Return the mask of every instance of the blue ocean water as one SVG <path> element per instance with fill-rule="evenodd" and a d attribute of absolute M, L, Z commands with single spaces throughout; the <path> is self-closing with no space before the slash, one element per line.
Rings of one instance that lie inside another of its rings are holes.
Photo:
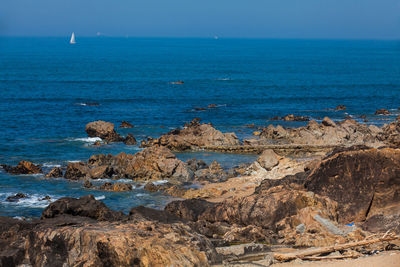
<path fill-rule="evenodd" d="M 252 130 L 244 126 L 253 123 L 259 126 L 278 123 L 288 126 L 301 126 L 303 122 L 270 122 L 269 118 L 291 114 L 309 116 L 318 120 L 326 116 L 339 120 L 349 116 L 361 121 L 360 115 L 366 115 L 369 123 L 382 125 L 400 114 L 400 41 L 394 41 L 219 39 L 117 38 L 81 38 L 77 37 L 77 44 L 70 45 L 67 38 L 0 38 L 0 163 L 15 164 L 24 159 L 50 167 L 54 165 L 65 165 L 68 161 L 85 160 L 93 154 L 102 153 L 136 152 L 140 148 L 116 144 L 99 147 L 91 147 L 84 130 L 85 124 L 98 119 L 114 122 L 117 127 L 123 119 L 135 125 L 134 129 L 120 129 L 120 133 L 124 135 L 131 132 L 140 140 L 148 136 L 156 137 L 197 117 L 223 131 L 234 131 L 241 138 L 249 136 Z M 127 211 L 130 207 L 142 204 L 159 207 L 168 199 L 163 196 L 143 192 L 140 188 L 128 193 L 113 193 L 82 189 L 82 184 L 59 179 L 51 180 L 38 176 L 10 176 L 0 170 L 0 215 L 20 216 L 39 216 L 46 202 L 36 200 L 50 194 L 54 199 L 64 196 L 78 196 L 92 193 L 113 208 Z M 196 156 L 210 162 L 217 158 L 227 169 L 239 163 L 255 160 L 253 155 L 227 155 L 211 153 L 184 154 L 177 155 L 184 160 Z M 12 204 L 4 202 L 5 197 L 18 192 L 26 193 L 32 197 L 25 201 Z M 374 111 L 380 108 L 386 108 L 392 112 L 392 116 L 375 116 Z M 195 107 L 206 107 L 210 104 L 216 104 L 218 108 L 199 111 Z M 335 107 L 340 104 L 347 105 L 347 111 L 334 111 Z M 95 107 L 81 104 L 93 102 L 101 104 Z M 185 84 L 175 85 L 170 82 L 182 80 Z"/>

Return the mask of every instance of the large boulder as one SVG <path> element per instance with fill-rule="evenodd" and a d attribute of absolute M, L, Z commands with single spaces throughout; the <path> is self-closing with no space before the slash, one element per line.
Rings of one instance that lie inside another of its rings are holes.
<path fill-rule="evenodd" d="M 33 164 L 32 162 L 26 161 L 20 161 L 18 165 L 16 166 L 5 165 L 1 165 L 6 172 L 13 174 L 37 174 L 42 173 L 42 170 L 40 166 L 38 165 Z"/>
<path fill-rule="evenodd" d="M 54 168 L 50 170 L 50 172 L 45 175 L 45 177 L 50 178 L 56 178 L 63 177 L 63 172 L 61 168 L 59 167 L 54 167 Z"/>
<path fill-rule="evenodd" d="M 271 170 L 271 169 L 279 164 L 279 157 L 273 150 L 269 149 L 266 150 L 265 149 L 259 157 L 258 157 L 257 161 L 260 165 L 263 168 L 267 170 Z"/>
<path fill-rule="evenodd" d="M 65 171 L 64 178 L 71 180 L 83 180 L 89 178 L 90 178 L 90 171 L 86 164 L 83 162 L 70 162 L 67 166 L 66 173 Z"/>
<path fill-rule="evenodd" d="M 111 210 L 102 202 L 95 199 L 93 195 L 87 195 L 89 196 L 84 196 L 77 199 L 75 198 L 66 197 L 59 199 L 51 204 L 43 211 L 41 219 L 49 218 L 53 218 L 57 216 L 68 214 L 68 215 L 77 216 L 88 217 L 96 220 L 105 221 L 115 221 L 120 220 L 124 218 L 123 212 L 116 212 Z"/>
<path fill-rule="evenodd" d="M 234 133 L 223 133 L 213 128 L 211 124 L 199 123 L 196 119 L 190 123 L 186 124 L 183 129 L 176 129 L 164 135 L 157 139 L 149 138 L 141 144 L 142 147 L 159 146 L 164 146 L 172 150 L 176 151 L 180 151 L 191 150 L 209 146 L 225 146 L 240 145 L 241 143 L 240 141 Z"/>
<path fill-rule="evenodd" d="M 320 195 L 326 196 L 339 203 L 339 221 L 347 223 L 357 221 L 363 221 L 374 215 L 381 214 L 392 214 L 400 208 L 400 149 L 384 148 L 382 149 L 372 149 L 352 150 L 335 153 L 322 161 L 312 172 L 307 178 L 305 184 L 305 188 Z"/>
<path fill-rule="evenodd" d="M 87 133 L 89 137 L 98 137 L 108 142 L 116 142 L 123 141 L 123 139 L 114 129 L 114 124 L 112 123 L 99 120 L 100 121 L 89 122 L 91 123 L 86 124 L 85 130 Z"/>

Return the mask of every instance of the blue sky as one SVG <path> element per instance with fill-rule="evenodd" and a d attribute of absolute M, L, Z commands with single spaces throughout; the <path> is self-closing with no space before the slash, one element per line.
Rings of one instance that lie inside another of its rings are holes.
<path fill-rule="evenodd" d="M 0 0 L 0 35 L 31 36 L 63 36 L 68 35 L 74 30 L 78 36 L 95 36 L 97 32 L 110 36 L 167 37 L 210 37 L 216 35 L 221 37 L 270 38 L 328 38 L 351 39 L 400 39 L 400 0 L 240 0 L 111 0 Z"/>

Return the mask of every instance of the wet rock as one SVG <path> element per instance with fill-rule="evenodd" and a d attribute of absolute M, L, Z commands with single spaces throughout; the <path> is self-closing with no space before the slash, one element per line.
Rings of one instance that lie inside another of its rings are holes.
<path fill-rule="evenodd" d="M 390 115 L 391 113 L 386 109 L 379 109 L 375 111 L 375 115 Z"/>
<path fill-rule="evenodd" d="M 270 149 L 266 149 L 268 150 L 264 150 L 260 156 L 258 157 L 257 161 L 260 165 L 263 168 L 267 170 L 271 170 L 271 169 L 279 164 L 279 158 L 277 154 L 272 150 Z"/>
<path fill-rule="evenodd" d="M 339 110 L 346 110 L 346 106 L 344 105 L 339 105 L 334 109 Z"/>
<path fill-rule="evenodd" d="M 121 183 L 111 183 L 107 182 L 105 183 L 98 188 L 101 190 L 117 192 L 121 192 L 130 191 L 132 190 L 132 186 L 131 184 Z"/>
<path fill-rule="evenodd" d="M 114 124 L 109 122 L 101 121 L 93 121 L 95 122 L 91 122 L 86 125 L 85 130 L 87 133 L 89 137 L 99 137 L 104 140 L 108 142 L 116 142 L 123 141 L 123 139 L 119 134 L 118 135 L 114 129 Z"/>
<path fill-rule="evenodd" d="M 89 173 L 88 173 L 91 179 L 92 179 L 111 178 L 113 174 L 113 169 L 110 167 L 106 165 L 102 165 L 104 166 L 97 166 L 90 169 L 89 168 Z"/>
<path fill-rule="evenodd" d="M 129 133 L 126 137 L 123 142 L 127 145 L 136 145 L 137 143 L 137 142 L 134 136 L 132 136 L 134 135 Z"/>
<path fill-rule="evenodd" d="M 208 165 L 202 160 L 198 160 L 195 158 L 191 159 L 190 159 L 186 162 L 189 168 L 194 172 L 198 170 L 208 168 Z"/>
<path fill-rule="evenodd" d="M 217 105 L 215 104 L 210 104 L 206 107 L 210 109 L 211 108 L 217 108 Z"/>
<path fill-rule="evenodd" d="M 77 199 L 68 197 L 61 198 L 54 202 L 49 205 L 43 212 L 41 218 L 43 219 L 48 218 L 52 218 L 63 215 L 68 215 L 86 217 L 102 221 L 115 221 L 123 219 L 126 216 L 121 212 L 116 212 L 111 210 L 102 202 L 95 199 L 93 195 L 87 195 Z"/>
<path fill-rule="evenodd" d="M 93 146 L 100 146 L 103 144 L 99 141 L 95 141 L 93 144 Z"/>
<path fill-rule="evenodd" d="M 46 197 L 39 199 L 42 201 L 46 200 L 49 201 L 51 200 L 51 197 L 49 196 L 44 196 Z"/>
<path fill-rule="evenodd" d="M 158 146 L 164 146 L 172 150 L 176 151 L 180 151 L 191 150 L 201 148 L 207 146 L 240 145 L 240 142 L 234 133 L 223 133 L 217 130 L 210 125 L 212 124 L 201 124 L 196 120 L 192 121 L 192 122 L 185 125 L 184 129 L 176 129 L 164 135 L 157 139 L 148 139 L 142 142 L 141 147 Z"/>
<path fill-rule="evenodd" d="M 88 188 L 93 188 L 93 184 L 88 180 L 86 180 L 83 185 L 83 187 Z"/>
<path fill-rule="evenodd" d="M 25 194 L 21 193 L 18 193 L 12 196 L 7 197 L 6 200 L 6 201 L 11 202 L 17 202 L 21 199 L 23 199 L 29 197 Z"/>
<path fill-rule="evenodd" d="M 63 177 L 63 173 L 61 168 L 59 167 L 54 167 L 50 172 L 45 175 L 45 177 L 50 178 L 56 178 Z"/>
<path fill-rule="evenodd" d="M 201 107 L 200 107 L 194 107 L 193 109 L 196 111 L 204 111 L 208 109 Z"/>
<path fill-rule="evenodd" d="M 134 126 L 130 123 L 126 121 L 122 121 L 119 127 L 120 128 L 133 128 Z"/>
<path fill-rule="evenodd" d="M 18 175 L 19 174 L 37 174 L 42 173 L 42 170 L 39 165 L 36 165 L 31 162 L 27 161 L 20 161 L 18 165 L 13 167 L 14 166 L 5 165 L 1 165 L 5 171 L 9 173 Z"/>
<path fill-rule="evenodd" d="M 90 178 L 90 171 L 86 164 L 82 162 L 70 162 L 67 166 L 66 173 L 65 171 L 64 178 L 71 180 L 82 180 L 86 178 Z"/>

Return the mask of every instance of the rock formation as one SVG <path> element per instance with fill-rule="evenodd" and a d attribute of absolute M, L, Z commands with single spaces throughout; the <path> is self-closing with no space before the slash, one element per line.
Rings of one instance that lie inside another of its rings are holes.
<path fill-rule="evenodd" d="M 108 142 L 118 142 L 123 141 L 123 139 L 114 129 L 114 124 L 109 122 L 102 121 L 98 120 L 100 121 L 89 122 L 91 123 L 86 124 L 85 130 L 87 133 L 89 137 L 98 137 Z"/>
<path fill-rule="evenodd" d="M 28 161 L 20 161 L 18 165 L 16 166 L 5 165 L 1 165 L 3 169 L 7 172 L 11 174 L 37 174 L 42 173 L 42 170 L 40 166 L 38 165 L 36 165 Z"/>
<path fill-rule="evenodd" d="M 63 177 L 63 172 L 61 168 L 59 167 L 54 167 L 50 172 L 45 175 L 45 177 L 50 178 L 54 178 Z"/>
<path fill-rule="evenodd" d="M 281 144 L 297 144 L 320 145 L 330 145 L 343 146 L 363 144 L 377 147 L 384 144 L 377 137 L 382 131 L 378 126 L 361 124 L 349 119 L 341 122 L 336 123 L 327 117 L 326 116 L 320 124 L 313 120 L 308 123 L 307 126 L 296 128 L 288 128 L 286 129 L 279 125 L 275 127 L 270 125 L 262 130 L 260 137 L 259 143 L 264 144 L 276 143 Z"/>
<path fill-rule="evenodd" d="M 183 129 L 176 129 L 164 135 L 157 139 L 149 138 L 145 141 L 142 142 L 141 147 L 158 146 L 164 146 L 174 151 L 180 151 L 191 150 L 201 148 L 207 146 L 240 145 L 240 141 L 234 133 L 223 133 L 213 128 L 211 124 L 199 123 L 196 119 L 190 123 L 186 124 Z"/>
<path fill-rule="evenodd" d="M 164 147 L 149 147 L 133 155 L 131 154 L 121 153 L 115 156 L 101 154 L 91 156 L 86 164 L 82 162 L 74 163 L 70 163 L 67 167 L 64 177 L 73 180 L 79 180 L 105 178 L 125 178 L 137 180 L 151 181 L 167 179 L 172 183 L 181 183 L 190 181 L 193 177 L 193 173 L 184 162 L 178 160 L 174 154 L 168 149 Z"/>
<path fill-rule="evenodd" d="M 209 240 L 196 232 L 178 220 L 170 223 L 161 222 L 169 215 L 155 211 L 149 212 L 139 209 L 129 216 L 109 210 L 106 206 L 89 195 L 79 199 L 65 198 L 52 203 L 43 213 L 42 219 L 29 222 L 4 217 L 0 217 L 0 246 L 2 250 L 0 254 L 0 263 L 4 266 L 16 266 L 21 264 L 35 266 L 160 266 L 207 266 L 218 260 L 216 251 Z M 148 219 L 150 213 L 155 218 Z"/>
<path fill-rule="evenodd" d="M 119 127 L 120 128 L 133 128 L 134 126 L 130 123 L 126 121 L 122 121 Z"/>

